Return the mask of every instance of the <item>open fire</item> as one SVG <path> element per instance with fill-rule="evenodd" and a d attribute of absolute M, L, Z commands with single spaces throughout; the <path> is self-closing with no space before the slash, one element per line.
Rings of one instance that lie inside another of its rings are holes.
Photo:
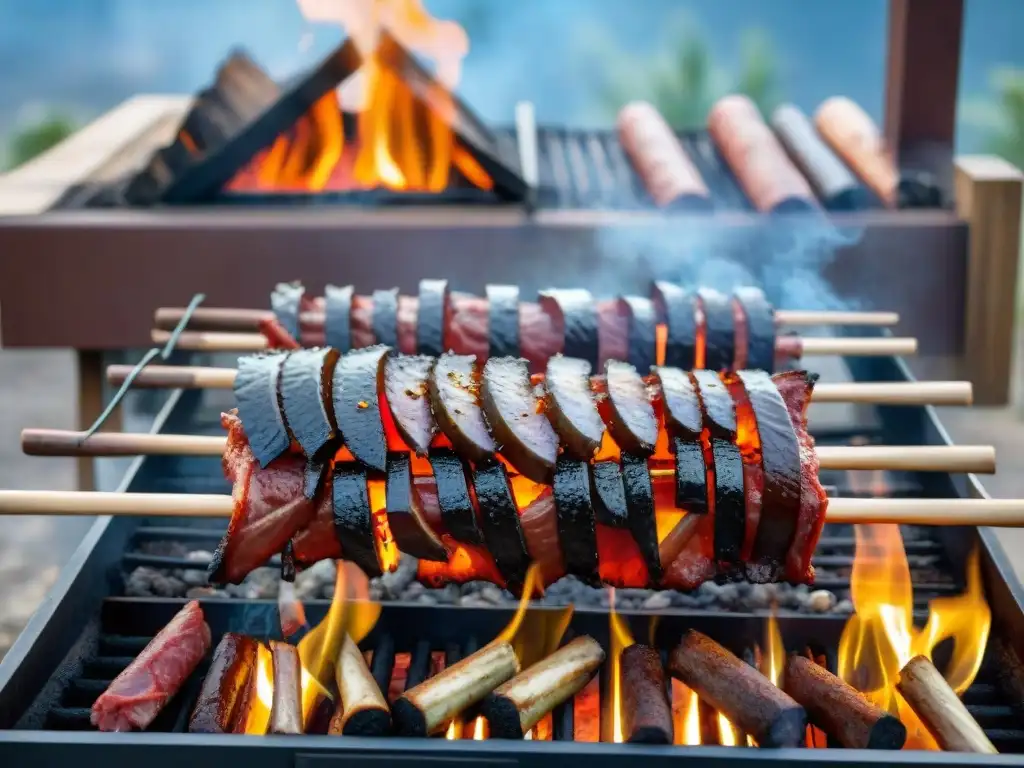
<path fill-rule="evenodd" d="M 291 192 L 348 191 L 384 188 L 395 191 L 440 193 L 454 183 L 487 191 L 493 187 L 493 180 L 453 134 L 454 105 L 451 94 L 458 85 L 462 61 L 470 47 L 464 31 L 456 22 L 434 19 L 418 0 L 299 0 L 300 9 L 308 21 L 339 25 L 354 42 L 364 62 L 360 70 L 339 92 L 329 91 L 292 128 L 254 158 L 227 186 L 233 192 Z M 396 68 L 397 43 L 427 63 L 435 79 L 424 92 L 416 92 Z M 345 112 L 354 124 L 346 138 Z"/>
<path fill-rule="evenodd" d="M 857 612 L 845 625 L 838 651 L 838 675 L 863 693 L 869 702 L 897 716 L 907 728 L 906 749 L 937 749 L 936 741 L 897 690 L 901 669 L 918 653 L 930 658 L 942 642 L 953 641 L 943 676 L 958 695 L 968 690 L 980 667 L 990 629 L 990 613 L 984 598 L 977 551 L 968 558 L 964 594 L 932 600 L 924 627 L 913 626 L 913 585 L 898 526 L 876 525 L 856 527 L 857 548 L 851 584 Z M 323 706 L 338 699 L 334 663 L 345 635 L 359 643 L 371 632 L 380 614 L 380 606 L 368 598 L 368 580 L 356 567 L 346 564 L 338 568 L 334 598 L 326 617 L 297 644 L 302 663 L 301 710 L 308 733 Z M 607 657 L 599 675 L 579 679 L 571 703 L 575 741 L 627 742 L 624 684 L 622 669 L 623 652 L 636 644 L 627 619 L 615 609 L 614 589 L 610 591 Z M 559 650 L 572 617 L 572 606 L 561 611 L 532 608 L 531 599 L 540 595 L 540 573 L 535 565 L 530 572 L 513 620 L 486 647 L 508 644 L 514 652 L 518 670 L 529 670 Z M 758 746 L 756 741 L 677 678 L 668 685 L 671 726 L 670 742 L 679 745 Z M 827 657 L 808 649 L 787 649 L 774 612 L 766 619 L 762 641 L 749 647 L 742 659 L 780 689 L 786 687 L 787 650 L 803 655 L 825 668 Z M 266 734 L 274 702 L 274 674 L 271 651 L 260 643 L 254 685 L 256 695 L 243 729 L 248 734 Z M 472 708 L 448 721 L 441 731 L 447 740 L 479 740 L 491 737 L 488 721 Z M 395 654 L 392 684 L 384 696 L 394 707 L 410 664 L 409 654 Z M 555 729 L 550 709 L 522 734 L 528 740 L 551 740 Z M 828 737 L 812 720 L 806 728 L 806 747 L 826 748 Z M 443 653 L 433 652 L 425 676 L 432 679 L 450 665 Z M 651 648 L 655 646 L 659 618 L 652 617 L 649 627 Z M 366 652 L 367 665 L 372 664 L 373 654 Z"/>

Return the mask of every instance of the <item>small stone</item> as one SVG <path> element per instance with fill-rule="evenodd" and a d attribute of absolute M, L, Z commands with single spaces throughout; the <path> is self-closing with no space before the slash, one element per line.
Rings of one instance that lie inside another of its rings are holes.
<path fill-rule="evenodd" d="M 497 606 L 502 605 L 505 601 L 502 594 L 502 590 L 495 585 L 491 584 L 487 584 L 479 590 L 479 595 L 480 599 L 489 604 Z"/>
<path fill-rule="evenodd" d="M 335 586 L 332 582 L 331 584 L 327 584 L 322 587 L 320 595 L 321 598 L 329 600 L 333 599 L 335 592 Z"/>
<path fill-rule="evenodd" d="M 407 600 L 414 600 L 424 593 L 426 591 L 426 587 L 422 584 L 414 581 L 405 588 L 402 594 L 402 597 Z"/>
<path fill-rule="evenodd" d="M 368 596 L 371 601 L 380 601 L 384 598 L 385 592 L 383 587 L 380 583 L 378 579 L 374 579 L 370 583 L 368 591 Z"/>
<path fill-rule="evenodd" d="M 673 607 L 688 608 L 696 608 L 701 604 L 697 596 L 681 592 L 674 592 L 671 597 Z"/>
<path fill-rule="evenodd" d="M 396 600 L 415 579 L 418 567 L 418 558 L 403 554 L 395 571 L 387 573 L 380 577 L 383 588 L 388 597 Z"/>
<path fill-rule="evenodd" d="M 244 583 L 248 590 L 247 596 L 251 599 L 273 599 L 277 597 L 280 578 L 280 572 L 276 569 L 265 567 L 254 569 L 246 578 Z"/>
<path fill-rule="evenodd" d="M 836 603 L 836 598 L 834 594 L 827 590 L 817 590 L 810 593 L 808 599 L 808 606 L 811 611 L 818 613 L 828 612 Z"/>
<path fill-rule="evenodd" d="M 213 553 L 205 550 L 195 550 L 188 552 L 186 559 L 191 562 L 209 564 L 213 559 Z"/>
<path fill-rule="evenodd" d="M 434 595 L 426 593 L 422 593 L 417 596 L 415 602 L 424 605 L 436 605 L 437 603 L 436 597 Z"/>
<path fill-rule="evenodd" d="M 460 595 L 458 585 L 454 584 L 448 584 L 442 589 L 433 591 L 438 604 L 447 605 L 453 605 L 458 604 Z"/>
<path fill-rule="evenodd" d="M 642 608 L 648 610 L 663 610 L 669 608 L 672 603 L 672 598 L 670 593 L 661 591 L 652 594 L 643 601 Z"/>
<path fill-rule="evenodd" d="M 471 594 L 469 595 L 464 595 L 460 597 L 459 604 L 464 607 L 492 607 L 492 604 L 481 599 L 478 595 Z"/>
<path fill-rule="evenodd" d="M 189 552 L 188 548 L 185 544 L 175 541 L 157 540 L 143 543 L 139 548 L 140 552 L 147 555 L 163 557 L 183 558 L 187 558 Z"/>
<path fill-rule="evenodd" d="M 766 588 L 771 585 L 759 584 L 751 585 L 752 588 L 744 600 L 747 606 L 753 610 L 765 609 L 769 607 L 774 597 L 774 591 Z"/>
<path fill-rule="evenodd" d="M 229 598 L 230 594 L 209 586 L 197 586 L 187 590 L 185 597 L 190 599 L 213 598 Z"/>
<path fill-rule="evenodd" d="M 838 602 L 834 605 L 831 612 L 833 613 L 847 615 L 853 613 L 854 609 L 853 602 L 847 599 Z"/>

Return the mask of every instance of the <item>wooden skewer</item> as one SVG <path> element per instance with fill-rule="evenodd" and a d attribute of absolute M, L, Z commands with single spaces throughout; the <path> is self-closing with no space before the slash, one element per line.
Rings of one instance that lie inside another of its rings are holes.
<path fill-rule="evenodd" d="M 804 355 L 881 356 L 906 356 L 915 355 L 917 351 L 917 340 L 913 338 L 894 337 L 860 338 L 834 337 L 803 337 L 801 341 Z M 257 352 L 269 349 L 269 343 L 266 337 L 258 333 L 243 333 L 200 331 L 183 331 L 174 344 L 177 349 L 189 351 L 224 352 Z M 151 335 L 153 343 L 158 346 L 167 345 L 172 333 L 162 330 L 153 330 Z"/>
<path fill-rule="evenodd" d="M 48 456 L 105 456 L 150 455 L 222 456 L 226 446 L 226 438 L 218 436 L 135 433 L 95 433 L 86 439 L 83 432 L 65 430 L 27 429 L 22 431 L 22 449 L 27 455 Z M 995 472 L 995 449 L 991 446 L 820 446 L 816 452 L 822 469 L 846 470 L 881 469 L 904 471 L 966 472 L 990 474 Z M 655 469 L 651 471 L 653 477 L 673 476 L 672 470 Z"/>
<path fill-rule="evenodd" d="M 894 405 L 970 405 L 973 397 L 972 384 L 966 381 L 938 381 L 934 382 L 820 383 L 815 385 L 812 396 L 813 402 Z M 133 382 L 133 388 L 232 389 L 237 369 L 194 366 L 168 366 L 152 365 L 142 369 Z M 107 378 L 112 385 L 121 386 L 134 368 L 127 365 L 112 365 L 107 368 Z"/>
<path fill-rule="evenodd" d="M 774 314 L 777 325 L 793 327 L 814 327 L 828 325 L 844 325 L 882 327 L 897 325 L 900 316 L 895 312 L 873 311 L 858 312 L 851 311 L 777 310 Z M 203 330 L 237 332 L 256 331 L 263 322 L 274 317 L 273 312 L 267 310 L 200 307 L 193 312 L 188 327 L 194 330 Z M 155 314 L 155 324 L 158 329 L 170 330 L 176 327 L 184 315 L 185 308 L 158 308 Z M 305 327 L 322 327 L 324 323 L 324 313 L 320 311 L 305 311 L 300 314 L 300 324 Z"/>
<path fill-rule="evenodd" d="M 233 500 L 229 494 L 194 494 L 0 490 L 0 515 L 115 516 L 187 517 L 194 518 L 229 518 L 233 508 Z M 843 498 L 829 499 L 826 521 L 830 523 L 863 524 L 886 523 L 931 526 L 987 526 L 1016 528 L 1024 527 L 1024 499 L 933 499 Z"/>

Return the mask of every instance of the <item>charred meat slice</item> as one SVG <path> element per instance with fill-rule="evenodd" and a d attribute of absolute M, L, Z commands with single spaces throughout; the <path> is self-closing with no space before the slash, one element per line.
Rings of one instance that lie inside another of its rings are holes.
<path fill-rule="evenodd" d="M 565 356 L 583 359 L 590 362 L 592 366 L 598 366 L 599 346 L 597 316 L 594 300 L 590 292 L 582 289 L 554 289 L 540 293 L 540 304 L 550 313 L 561 318 L 563 327 L 563 343 L 562 352 Z"/>
<path fill-rule="evenodd" d="M 372 510 L 370 505 L 366 469 L 357 462 L 339 462 L 334 465 L 333 482 L 333 498 L 335 531 L 346 560 L 353 562 L 370 577 L 382 575 L 376 549 Z"/>
<path fill-rule="evenodd" d="M 591 365 L 584 360 L 556 355 L 549 359 L 545 379 L 547 394 L 546 413 L 562 443 L 564 451 L 574 458 L 588 461 L 600 447 L 605 428 L 590 386 Z"/>
<path fill-rule="evenodd" d="M 526 361 L 520 358 L 489 358 L 484 367 L 481 391 L 483 410 L 496 442 L 500 445 L 503 456 L 521 473 L 536 482 L 550 483 L 556 460 L 559 444 L 553 428 L 543 412 L 542 405 L 534 391 Z"/>
<path fill-rule="evenodd" d="M 557 461 L 553 484 L 559 539 L 567 573 L 572 574 L 588 582 L 596 581 L 598 572 L 598 557 L 594 507 L 592 503 L 590 482 L 587 463 L 562 456 Z"/>
<path fill-rule="evenodd" d="M 300 314 L 302 299 L 305 292 L 304 286 L 298 280 L 290 283 L 278 283 L 271 295 L 271 304 L 274 315 L 281 327 L 297 341 L 300 337 Z"/>
<path fill-rule="evenodd" d="M 474 488 L 482 519 L 482 529 L 485 543 L 509 589 L 517 594 L 522 588 L 530 562 L 517 507 L 504 465 L 498 461 L 487 465 L 477 467 L 474 473 Z"/>
<path fill-rule="evenodd" d="M 592 485 L 592 492 L 596 521 L 604 525 L 619 528 L 628 528 L 629 520 L 621 470 L 617 460 L 595 462 L 591 467 Z"/>
<path fill-rule="evenodd" d="M 676 437 L 671 439 L 675 458 L 676 484 L 676 507 L 698 515 L 708 513 L 707 484 L 708 474 L 702 445 L 698 440 L 688 441 Z"/>
<path fill-rule="evenodd" d="M 387 457 L 386 506 L 389 528 L 399 551 L 421 559 L 443 562 L 447 562 L 448 554 L 441 540 L 426 521 L 414 483 L 409 455 L 404 452 L 390 452 Z"/>
<path fill-rule="evenodd" d="M 486 285 L 486 297 L 488 302 L 489 342 L 489 357 L 520 356 L 519 330 L 519 290 L 517 286 L 494 285 Z"/>
<path fill-rule="evenodd" d="M 296 350 L 285 361 L 282 367 L 280 387 L 283 410 L 289 429 L 308 460 L 316 460 L 329 451 L 333 453 L 336 437 L 332 392 L 333 373 L 340 354 L 333 348 Z"/>
<path fill-rule="evenodd" d="M 695 366 L 697 333 L 696 312 L 696 297 L 678 286 L 664 281 L 658 281 L 653 284 L 652 298 L 667 326 L 667 334 L 664 365 L 689 370 Z"/>
<path fill-rule="evenodd" d="M 659 366 L 652 370 L 660 384 L 663 410 L 666 427 L 671 435 L 691 440 L 698 438 L 702 430 L 702 416 L 700 400 L 695 383 L 687 371 L 671 367 Z"/>
<path fill-rule="evenodd" d="M 351 317 L 353 290 L 352 285 L 341 287 L 326 285 L 325 290 L 325 338 L 327 345 L 336 349 L 343 354 L 351 349 Z"/>
<path fill-rule="evenodd" d="M 695 370 L 690 373 L 697 385 L 704 416 L 704 425 L 709 431 L 712 436 L 731 441 L 736 439 L 736 425 L 735 404 L 727 388 L 717 373 L 707 370 Z"/>
<path fill-rule="evenodd" d="M 646 458 L 623 453 L 621 457 L 623 484 L 629 519 L 629 528 L 646 564 L 651 582 L 656 583 L 660 581 L 663 573 L 660 558 L 656 522 L 653 489 Z"/>
<path fill-rule="evenodd" d="M 398 288 L 387 290 L 375 290 L 372 295 L 372 326 L 375 343 L 398 348 L 398 322 L 397 318 L 398 306 Z"/>
<path fill-rule="evenodd" d="M 438 358 L 431 372 L 428 383 L 433 413 L 441 430 L 461 456 L 473 462 L 485 462 L 494 458 L 497 448 L 488 429 L 480 404 L 480 384 L 477 372 L 475 356 L 444 354 Z"/>
<path fill-rule="evenodd" d="M 739 561 L 745 530 L 745 503 L 742 460 L 740 450 L 735 444 L 722 439 L 712 438 L 711 443 L 713 457 L 715 482 L 714 493 L 714 544 L 715 558 L 720 564 L 731 565 Z"/>
<path fill-rule="evenodd" d="M 729 298 L 714 289 L 700 288 L 697 293 L 705 322 L 704 342 L 705 346 L 704 368 L 713 371 L 722 371 L 731 369 L 735 358 L 735 334 L 733 310 Z"/>
<path fill-rule="evenodd" d="M 448 449 L 432 449 L 428 455 L 436 483 L 438 503 L 443 524 L 452 537 L 457 541 L 469 544 L 480 544 L 484 541 L 473 502 L 466 479 L 466 466 L 456 453 Z"/>
<path fill-rule="evenodd" d="M 399 434 L 412 451 L 421 456 L 425 456 L 438 429 L 430 404 L 428 382 L 435 358 L 424 356 L 403 355 L 399 356 L 389 356 L 384 366 L 384 388 L 390 411 Z"/>
<path fill-rule="evenodd" d="M 622 450 L 638 454 L 653 453 L 659 430 L 659 424 L 644 380 L 632 365 L 618 361 L 607 361 L 606 366 L 607 392 L 611 413 L 608 426 L 612 437 Z"/>
<path fill-rule="evenodd" d="M 771 372 L 774 366 L 775 356 L 775 320 L 773 310 L 762 291 L 755 287 L 743 287 L 735 289 L 734 298 L 740 306 L 746 319 L 747 331 L 747 351 L 746 368 Z"/>
<path fill-rule="evenodd" d="M 657 319 L 654 302 L 647 298 L 631 296 L 626 296 L 619 298 L 628 311 L 629 320 L 628 341 L 629 348 L 627 361 L 641 371 L 645 371 L 657 363 Z"/>
<path fill-rule="evenodd" d="M 387 445 L 380 408 L 379 392 L 383 382 L 384 363 L 391 350 L 388 346 L 376 345 L 351 351 L 340 358 L 335 368 L 333 394 L 335 416 L 345 444 L 355 458 L 377 471 L 385 472 Z"/>
<path fill-rule="evenodd" d="M 784 566 L 787 552 L 793 540 L 801 510 L 801 467 L 800 446 L 787 407 L 770 375 L 762 371 L 741 371 L 736 374 L 745 388 L 754 413 L 760 444 L 760 458 L 764 474 L 764 498 L 754 546 L 754 566 L 779 570 Z"/>
<path fill-rule="evenodd" d="M 448 297 L 448 285 L 446 280 L 436 280 L 424 279 L 419 282 L 419 301 L 416 332 L 417 340 L 417 351 L 421 354 L 437 357 L 445 351 L 444 336 L 445 322 Z"/>
<path fill-rule="evenodd" d="M 290 353 L 274 353 L 270 354 L 239 357 L 239 365 L 233 387 L 239 416 L 248 438 L 250 449 L 262 468 L 289 449 L 291 441 L 284 419 L 280 399 L 280 387 L 281 369 Z"/>

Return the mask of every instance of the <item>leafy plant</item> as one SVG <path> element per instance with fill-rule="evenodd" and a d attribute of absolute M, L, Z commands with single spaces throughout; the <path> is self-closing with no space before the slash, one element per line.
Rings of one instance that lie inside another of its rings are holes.
<path fill-rule="evenodd" d="M 10 167 L 14 168 L 24 163 L 64 140 L 76 130 L 76 124 L 69 118 L 58 115 L 54 115 L 41 120 L 16 132 L 11 139 L 7 157 Z"/>

